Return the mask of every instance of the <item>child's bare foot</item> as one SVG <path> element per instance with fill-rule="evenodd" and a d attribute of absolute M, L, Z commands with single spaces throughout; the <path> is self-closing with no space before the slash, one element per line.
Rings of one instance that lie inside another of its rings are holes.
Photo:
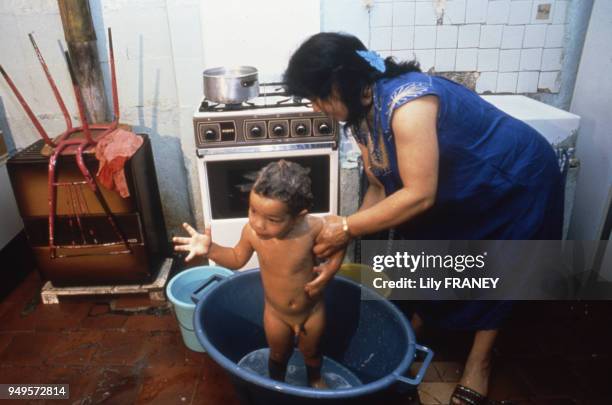
<path fill-rule="evenodd" d="M 324 381 L 322 377 L 318 377 L 320 378 L 310 381 L 309 380 L 309 385 L 314 388 L 319 389 L 327 389 L 328 387 Z"/>

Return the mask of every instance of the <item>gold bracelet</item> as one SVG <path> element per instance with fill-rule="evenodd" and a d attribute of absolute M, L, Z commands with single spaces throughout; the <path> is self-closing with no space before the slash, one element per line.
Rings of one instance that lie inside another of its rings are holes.
<path fill-rule="evenodd" d="M 342 216 L 342 229 L 345 234 L 350 237 L 351 236 L 349 230 L 347 218 L 345 215 L 343 218 Z"/>

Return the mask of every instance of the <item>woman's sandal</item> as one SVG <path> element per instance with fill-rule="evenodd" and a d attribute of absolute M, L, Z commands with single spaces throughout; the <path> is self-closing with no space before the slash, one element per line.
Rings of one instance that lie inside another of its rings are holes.
<path fill-rule="evenodd" d="M 450 404 L 454 405 L 453 399 L 458 400 L 460 405 L 499 405 L 503 404 L 506 405 L 510 405 L 513 403 L 509 401 L 497 401 L 491 400 L 479 393 L 474 390 L 464 386 L 458 383 L 451 396 L 451 400 Z"/>
<path fill-rule="evenodd" d="M 459 404 L 464 405 L 485 405 L 488 403 L 488 399 L 484 396 L 476 391 L 464 386 L 460 384 L 457 384 L 451 396 L 450 404 L 454 405 L 456 403 L 452 400 L 460 400 Z"/>

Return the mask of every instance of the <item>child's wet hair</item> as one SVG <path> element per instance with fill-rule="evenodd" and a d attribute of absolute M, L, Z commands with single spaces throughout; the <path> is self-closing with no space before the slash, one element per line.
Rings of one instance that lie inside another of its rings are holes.
<path fill-rule="evenodd" d="M 309 176 L 309 169 L 303 167 L 296 163 L 281 159 L 281 160 L 270 163 L 260 170 L 252 190 L 263 197 L 279 200 L 287 205 L 291 215 L 296 216 L 304 209 L 309 210 L 313 204 L 313 195 L 311 189 L 311 180 Z"/>

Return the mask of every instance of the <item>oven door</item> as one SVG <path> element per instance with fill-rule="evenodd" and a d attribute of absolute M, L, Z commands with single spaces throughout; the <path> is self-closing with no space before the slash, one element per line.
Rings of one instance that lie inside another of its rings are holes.
<path fill-rule="evenodd" d="M 204 219 L 205 223 L 211 224 L 213 241 L 224 246 L 234 246 L 238 241 L 243 227 L 248 221 L 248 199 L 250 190 L 259 170 L 272 161 L 283 159 L 295 162 L 310 170 L 314 203 L 311 213 L 318 216 L 337 214 L 338 208 L 338 152 L 333 141 L 307 144 L 270 145 L 251 147 L 218 148 L 201 151 L 198 166 L 200 180 Z M 255 254 L 243 269 L 250 269 L 259 267 Z"/>

